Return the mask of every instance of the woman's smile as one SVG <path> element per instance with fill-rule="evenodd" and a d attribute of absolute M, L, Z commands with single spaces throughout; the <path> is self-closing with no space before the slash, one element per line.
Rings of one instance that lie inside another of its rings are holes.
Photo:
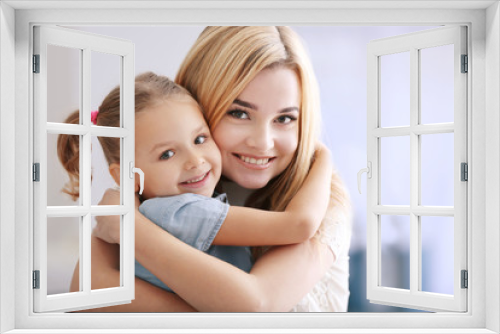
<path fill-rule="evenodd" d="M 241 154 L 233 153 L 233 155 L 240 163 L 249 168 L 256 169 L 265 169 L 269 168 L 275 159 L 277 157 L 261 156 L 256 156 L 245 154 Z"/>

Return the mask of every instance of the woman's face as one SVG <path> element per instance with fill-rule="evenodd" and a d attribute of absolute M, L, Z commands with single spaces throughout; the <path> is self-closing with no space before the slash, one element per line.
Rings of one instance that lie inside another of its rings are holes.
<path fill-rule="evenodd" d="M 229 179 L 245 188 L 254 189 L 262 188 L 273 178 L 281 173 L 290 163 L 298 145 L 298 121 L 300 114 L 301 97 L 299 81 L 296 73 L 292 70 L 285 68 L 275 68 L 261 71 L 247 86 L 232 104 L 213 131 L 213 136 L 222 154 L 222 174 Z"/>

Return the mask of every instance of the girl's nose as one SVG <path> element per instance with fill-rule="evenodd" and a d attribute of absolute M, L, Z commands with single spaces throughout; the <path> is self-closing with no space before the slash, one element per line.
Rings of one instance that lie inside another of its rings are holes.
<path fill-rule="evenodd" d="M 185 163 L 185 169 L 188 170 L 197 168 L 206 162 L 205 161 L 205 160 L 202 154 L 201 154 L 195 150 L 191 150 L 187 152 L 187 155 Z"/>
<path fill-rule="evenodd" d="M 259 152 L 267 152 L 273 148 L 274 148 L 274 134 L 272 129 L 268 126 L 261 125 L 254 128 L 248 133 L 247 138 L 247 145 L 253 148 Z"/>

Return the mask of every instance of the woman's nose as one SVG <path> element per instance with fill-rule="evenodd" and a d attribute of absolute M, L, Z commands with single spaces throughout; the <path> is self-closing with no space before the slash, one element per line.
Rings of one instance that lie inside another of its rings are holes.
<path fill-rule="evenodd" d="M 274 135 L 273 131 L 270 127 L 261 125 L 251 129 L 247 135 L 247 144 L 251 147 L 260 152 L 266 152 L 274 148 Z"/>

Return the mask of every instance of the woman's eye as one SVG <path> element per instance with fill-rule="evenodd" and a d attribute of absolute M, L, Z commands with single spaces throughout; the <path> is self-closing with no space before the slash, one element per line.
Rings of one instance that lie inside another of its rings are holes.
<path fill-rule="evenodd" d="M 199 136 L 197 136 L 194 142 L 197 145 L 202 144 L 207 140 L 207 136 L 203 135 Z"/>
<path fill-rule="evenodd" d="M 229 111 L 228 114 L 233 117 L 239 119 L 248 119 L 249 117 L 248 113 L 242 110 L 231 110 L 233 111 Z"/>
<path fill-rule="evenodd" d="M 286 124 L 291 123 L 291 122 L 296 120 L 296 118 L 291 116 L 285 115 L 286 116 L 281 116 L 277 118 L 277 122 L 282 124 Z"/>
<path fill-rule="evenodd" d="M 174 156 L 174 152 L 172 150 L 168 150 L 164 152 L 163 152 L 161 156 L 160 155 L 160 160 L 167 160 Z"/>

